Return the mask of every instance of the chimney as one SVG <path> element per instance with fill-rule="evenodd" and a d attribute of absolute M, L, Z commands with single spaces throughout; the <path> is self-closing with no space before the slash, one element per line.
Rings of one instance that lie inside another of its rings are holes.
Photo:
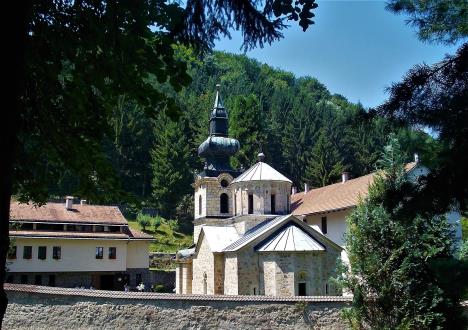
<path fill-rule="evenodd" d="M 349 180 L 349 173 L 347 172 L 343 172 L 342 175 L 342 183 L 344 183 Z"/>
<path fill-rule="evenodd" d="M 304 193 L 306 193 L 310 190 L 309 189 L 308 183 L 304 183 Z"/>
<path fill-rule="evenodd" d="M 297 190 L 295 186 L 293 186 L 292 189 L 292 193 L 293 195 L 297 193 Z"/>
<path fill-rule="evenodd" d="M 69 210 L 73 209 L 73 201 L 74 197 L 72 196 L 66 196 L 65 207 L 68 211 Z"/>
<path fill-rule="evenodd" d="M 81 199 L 80 201 L 80 205 L 86 205 L 87 204 L 87 200 L 85 199 Z"/>
<path fill-rule="evenodd" d="M 419 163 L 419 157 L 418 153 L 414 153 L 414 162 Z"/>

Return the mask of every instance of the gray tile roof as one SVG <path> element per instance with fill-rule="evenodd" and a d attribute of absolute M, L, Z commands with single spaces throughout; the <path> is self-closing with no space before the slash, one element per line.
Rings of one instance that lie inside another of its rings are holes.
<path fill-rule="evenodd" d="M 280 216 L 272 219 L 266 220 L 254 227 L 247 231 L 243 237 L 229 245 L 223 249 L 224 252 L 235 251 L 249 242 L 253 240 L 271 228 L 277 225 L 292 215 L 286 215 L 284 216 Z"/>

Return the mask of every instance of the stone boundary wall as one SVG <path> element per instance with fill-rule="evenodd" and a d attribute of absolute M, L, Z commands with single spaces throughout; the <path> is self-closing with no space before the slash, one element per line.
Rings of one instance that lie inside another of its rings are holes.
<path fill-rule="evenodd" d="M 223 295 L 185 295 L 94 290 L 56 288 L 40 286 L 12 284 L 5 284 L 9 302 L 4 321 L 4 329 L 151 329 L 302 329 L 347 329 L 341 317 L 341 311 L 352 300 L 348 297 L 314 297 L 229 296 Z"/>

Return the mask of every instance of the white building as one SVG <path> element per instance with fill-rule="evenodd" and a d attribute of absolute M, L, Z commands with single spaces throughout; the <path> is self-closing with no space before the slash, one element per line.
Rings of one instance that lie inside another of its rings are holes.
<path fill-rule="evenodd" d="M 152 237 L 129 227 L 127 222 L 117 207 L 109 206 L 89 205 L 85 203 L 73 204 L 73 198 L 67 197 L 66 203 L 48 203 L 40 207 L 12 202 L 10 212 L 10 237 L 12 242 L 7 261 L 7 282 L 67 287 L 81 286 L 102 289 L 122 289 L 125 284 L 133 286 L 149 280 L 149 265 L 148 250 Z"/>

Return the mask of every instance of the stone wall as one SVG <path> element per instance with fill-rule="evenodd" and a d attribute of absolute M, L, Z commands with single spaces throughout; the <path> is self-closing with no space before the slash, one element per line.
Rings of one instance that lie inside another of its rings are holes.
<path fill-rule="evenodd" d="M 33 287 L 27 290 L 18 291 L 7 286 L 7 291 L 10 302 L 4 320 L 4 329 L 61 329 L 66 328 L 85 329 L 256 329 L 347 329 L 339 311 L 349 303 L 344 298 L 328 301 L 319 297 L 276 299 L 272 297 L 212 296 L 207 297 L 148 293 L 120 292 L 116 294 L 104 291 L 77 290 L 65 292 L 59 292 L 65 289 Z"/>

